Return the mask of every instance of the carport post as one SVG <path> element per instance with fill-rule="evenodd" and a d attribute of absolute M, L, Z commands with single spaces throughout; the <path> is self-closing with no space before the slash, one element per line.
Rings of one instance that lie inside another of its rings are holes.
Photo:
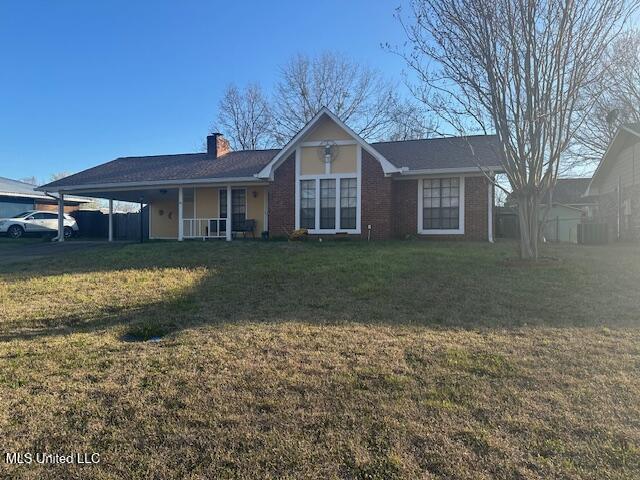
<path fill-rule="evenodd" d="M 184 236 L 183 232 L 184 228 L 183 221 L 183 188 L 179 186 L 178 193 L 178 241 L 183 241 Z"/>
<path fill-rule="evenodd" d="M 227 193 L 227 201 L 226 224 L 226 241 L 231 241 L 232 239 L 232 194 L 231 187 L 232 186 L 228 185 L 226 195 Z"/>
<path fill-rule="evenodd" d="M 58 207 L 58 236 L 57 240 L 60 242 L 64 242 L 64 196 L 62 192 L 59 192 Z"/>
<path fill-rule="evenodd" d="M 108 215 L 108 241 L 111 242 L 113 241 L 113 199 L 109 198 Z"/>

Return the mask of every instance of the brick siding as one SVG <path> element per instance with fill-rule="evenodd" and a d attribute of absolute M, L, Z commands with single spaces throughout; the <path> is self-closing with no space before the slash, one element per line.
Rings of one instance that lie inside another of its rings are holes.
<path fill-rule="evenodd" d="M 361 231 L 362 237 L 367 238 L 368 234 L 368 226 L 371 225 L 371 239 L 390 239 L 393 234 L 393 180 L 389 177 L 385 177 L 382 168 L 377 160 L 370 154 L 363 149 L 362 153 L 361 198 Z"/>
<path fill-rule="evenodd" d="M 487 240 L 488 236 L 488 207 L 487 202 L 489 182 L 485 177 L 465 177 L 465 233 L 461 235 L 418 235 L 422 238 L 439 239 L 447 240 L 452 239 L 479 240 Z M 394 235 L 399 238 L 405 238 L 409 236 L 417 236 L 418 204 L 418 180 L 399 180 L 394 183 L 393 209 L 394 213 Z"/>
<path fill-rule="evenodd" d="M 378 240 L 393 238 L 405 238 L 409 236 L 417 236 L 417 209 L 418 181 L 414 179 L 406 180 L 395 180 L 385 176 L 379 163 L 367 152 L 363 150 L 362 159 L 361 203 L 361 237 L 366 238 L 368 234 L 368 225 L 371 225 L 371 238 Z M 285 236 L 295 229 L 295 154 L 293 154 L 276 169 L 273 181 L 269 188 L 269 205 L 268 210 L 270 235 L 275 238 Z M 466 177 L 465 182 L 465 235 L 420 235 L 420 238 L 486 240 L 488 215 L 487 204 L 487 190 L 489 183 L 484 177 Z M 331 234 L 323 236 L 331 239 Z"/>
<path fill-rule="evenodd" d="M 274 180 L 268 188 L 268 219 L 270 236 L 275 238 L 278 237 L 287 236 L 295 230 L 295 152 L 281 164 L 274 172 Z"/>

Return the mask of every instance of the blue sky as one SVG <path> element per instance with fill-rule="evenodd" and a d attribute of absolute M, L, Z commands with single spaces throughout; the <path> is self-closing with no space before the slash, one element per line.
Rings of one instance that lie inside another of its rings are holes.
<path fill-rule="evenodd" d="M 403 61 L 379 47 L 382 42 L 399 43 L 404 39 L 393 12 L 401 0 L 274 1 L 270 2 L 248 1 L 223 2 L 199 0 L 168 1 L 5 0 L 0 3 L 0 176 L 19 178 L 34 176 L 45 182 L 53 172 L 75 172 L 120 156 L 198 151 L 216 115 L 217 104 L 224 87 L 232 81 L 240 85 L 257 80 L 268 88 L 277 76 L 277 67 L 297 52 L 313 54 L 329 49 L 341 51 L 400 81 Z"/>

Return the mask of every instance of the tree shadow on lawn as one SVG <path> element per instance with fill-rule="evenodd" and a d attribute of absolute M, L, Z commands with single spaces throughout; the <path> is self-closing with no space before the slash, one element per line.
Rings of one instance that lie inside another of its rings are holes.
<path fill-rule="evenodd" d="M 322 244 L 239 242 L 231 244 L 190 242 L 127 246 L 116 250 L 106 248 L 53 259 L 44 266 L 25 264 L 0 275 L 4 282 L 25 282 L 24 298 L 55 295 L 57 285 L 67 284 L 69 302 L 79 301 L 80 309 L 66 308 L 64 302 L 53 305 L 35 319 L 14 319 L 0 335 L 0 341 L 5 341 L 117 329 L 123 340 L 145 340 L 208 324 L 295 322 L 325 325 L 355 323 L 470 329 L 507 329 L 525 326 L 579 327 L 600 326 L 636 326 L 638 301 L 632 291 L 622 296 L 617 284 L 618 269 L 592 271 L 583 261 L 567 260 L 531 269 L 511 267 L 505 260 L 511 255 L 511 246 L 492 246 L 484 244 L 429 244 L 422 242 L 383 242 L 370 245 L 352 242 L 326 242 Z M 90 279 L 96 285 L 104 284 L 105 291 L 95 293 L 97 301 L 82 299 Z M 109 285 L 119 284 L 115 301 L 110 301 Z M 164 296 L 165 283 L 172 285 Z"/>

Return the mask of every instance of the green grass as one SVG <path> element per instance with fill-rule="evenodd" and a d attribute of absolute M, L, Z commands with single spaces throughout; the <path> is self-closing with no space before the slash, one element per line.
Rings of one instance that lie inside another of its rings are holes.
<path fill-rule="evenodd" d="M 640 248 L 636 246 L 592 247 L 544 246 L 545 261 L 535 266 L 514 261 L 515 245 L 415 242 L 376 243 L 192 242 L 98 247 L 49 259 L 0 266 L 0 444 L 4 451 L 99 452 L 103 461 L 97 466 L 8 466 L 0 461 L 0 473 L 15 478 L 280 478 L 637 478 L 640 471 Z"/>

